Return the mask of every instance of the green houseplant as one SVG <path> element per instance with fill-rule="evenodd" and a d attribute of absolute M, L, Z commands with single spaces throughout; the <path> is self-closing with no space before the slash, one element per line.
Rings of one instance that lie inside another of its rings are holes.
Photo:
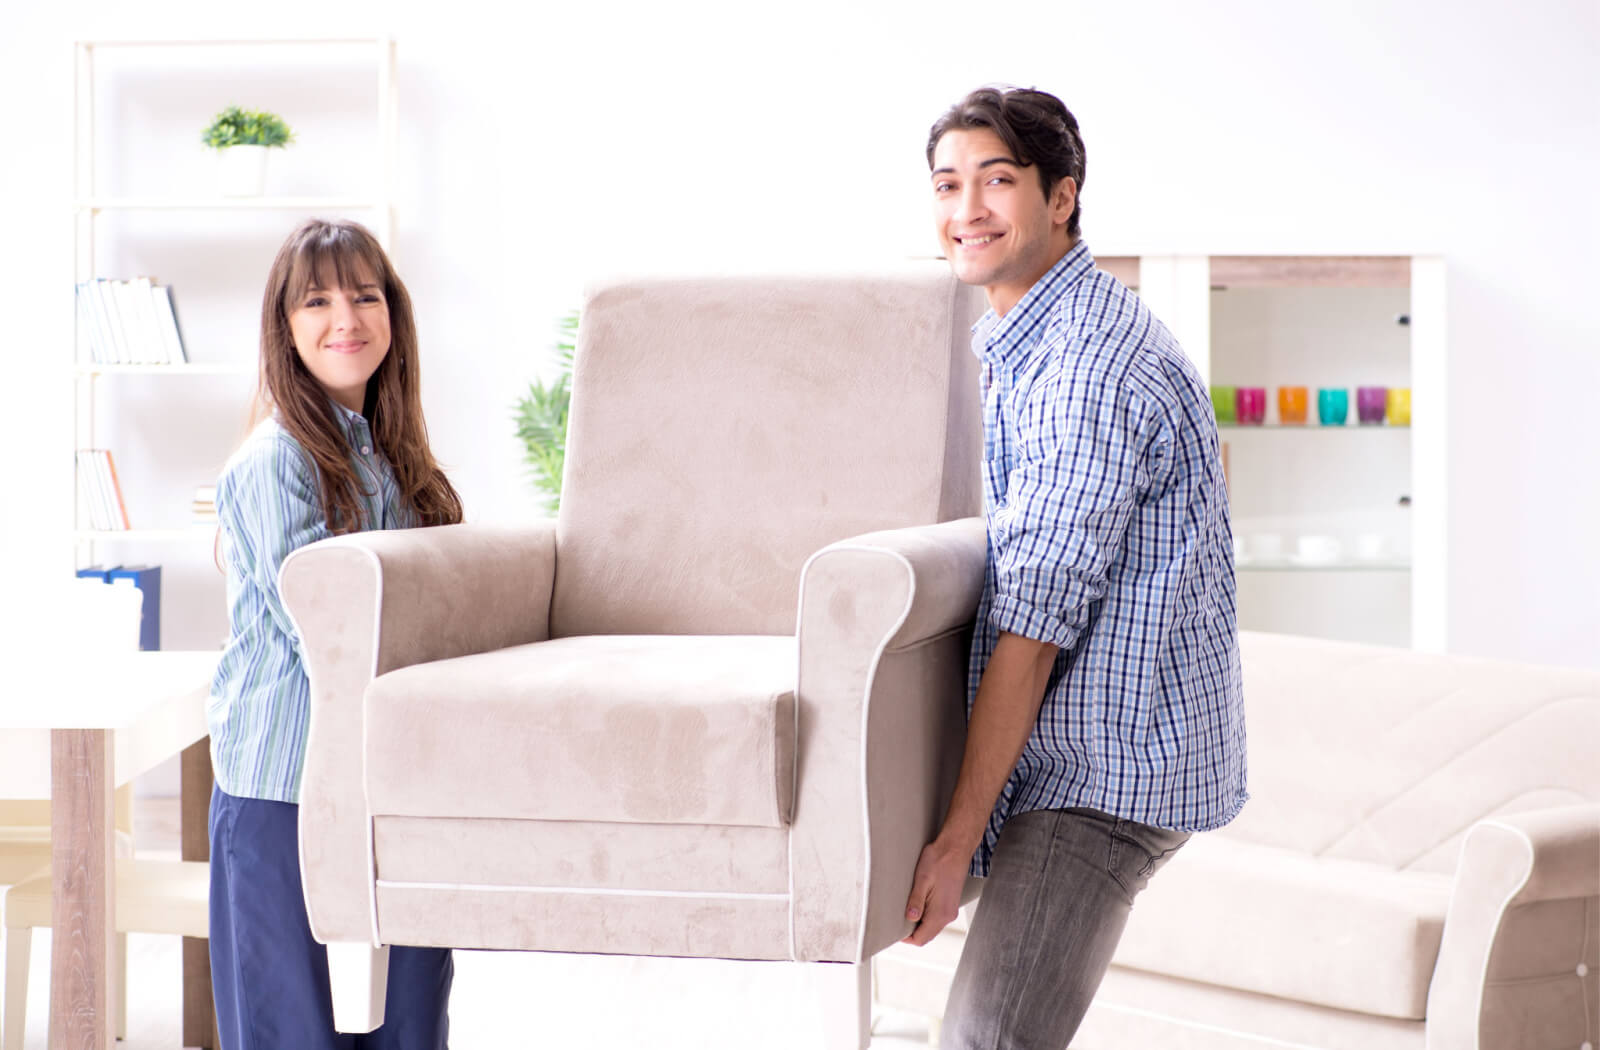
<path fill-rule="evenodd" d="M 223 193 L 229 196 L 253 196 L 262 193 L 265 183 L 266 158 L 269 149 L 282 148 L 293 141 L 293 133 L 281 117 L 271 112 L 245 109 L 231 104 L 218 114 L 202 132 L 202 143 L 217 151 L 219 176 Z"/>
<path fill-rule="evenodd" d="M 518 437 L 525 447 L 525 458 L 534 486 L 543 496 L 546 508 L 553 515 L 559 509 L 570 398 L 570 390 L 579 312 L 573 310 L 558 321 L 555 348 L 558 366 L 557 376 L 548 384 L 538 380 L 531 382 L 527 394 L 516 401 L 513 415 Z"/>

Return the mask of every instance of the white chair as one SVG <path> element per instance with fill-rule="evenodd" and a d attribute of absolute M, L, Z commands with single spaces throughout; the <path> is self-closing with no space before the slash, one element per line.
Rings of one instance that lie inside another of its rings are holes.
<path fill-rule="evenodd" d="M 115 1029 L 118 1039 L 126 1037 L 127 997 L 126 984 L 127 932 L 171 934 L 199 938 L 208 937 L 208 864 L 204 862 L 118 859 L 116 875 L 115 921 L 116 937 L 116 972 L 113 980 Z M 4 1018 L 0 1033 L 0 1050 L 23 1050 L 32 929 L 52 926 L 52 882 L 49 871 L 10 888 L 4 896 L 4 918 L 6 937 Z"/>

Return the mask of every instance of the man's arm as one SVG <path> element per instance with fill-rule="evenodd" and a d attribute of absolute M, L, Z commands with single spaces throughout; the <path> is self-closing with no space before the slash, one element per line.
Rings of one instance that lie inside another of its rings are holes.
<path fill-rule="evenodd" d="M 971 860 L 983 837 L 999 793 L 1012 774 L 1036 722 L 1043 695 L 1058 649 L 1055 645 L 1002 631 L 981 678 L 970 721 L 961 768 L 946 819 L 934 841 L 925 846 L 917 862 L 906 917 L 917 924 L 906 943 L 925 945 L 956 917 Z"/>

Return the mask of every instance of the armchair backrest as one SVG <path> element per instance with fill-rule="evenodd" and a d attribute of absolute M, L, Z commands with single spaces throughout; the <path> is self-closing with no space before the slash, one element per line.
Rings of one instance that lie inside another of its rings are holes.
<path fill-rule="evenodd" d="M 981 434 L 977 360 L 970 351 L 970 326 L 983 311 L 982 293 L 957 283 L 944 263 L 929 261 L 874 275 L 658 279 L 613 283 L 590 290 L 583 309 L 576 353 L 550 626 L 553 637 L 601 633 L 788 634 L 794 631 L 800 569 L 808 556 L 829 543 L 868 531 L 939 522 L 980 513 Z"/>

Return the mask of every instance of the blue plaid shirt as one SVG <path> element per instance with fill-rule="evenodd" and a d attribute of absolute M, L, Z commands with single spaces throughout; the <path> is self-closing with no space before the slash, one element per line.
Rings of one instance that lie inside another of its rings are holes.
<path fill-rule="evenodd" d="M 1008 816 L 1034 810 L 1085 806 L 1138 822 L 1187 831 L 1209 830 L 1231 821 L 1246 801 L 1246 756 L 1230 521 L 1217 432 L 1206 387 L 1174 338 L 1133 293 L 1095 265 L 1087 245 L 1080 241 L 1002 318 L 989 311 L 974 327 L 973 347 L 982 364 L 984 419 L 984 491 L 989 557 L 969 669 L 969 708 L 1001 630 L 1060 646 L 1036 725 L 999 799 L 973 863 L 973 874 L 986 875 L 1000 830 Z"/>
<path fill-rule="evenodd" d="M 216 500 L 227 577 L 230 635 L 212 685 L 207 711 L 215 781 L 230 796 L 298 803 L 309 722 L 310 691 L 300 640 L 278 594 L 278 568 L 291 551 L 332 535 L 322 511 L 318 470 L 297 440 L 272 417 L 260 423 L 230 460 L 218 482 Z M 336 404 L 334 413 L 348 445 L 360 488 L 359 503 L 367 529 L 407 528 L 415 524 L 391 468 L 374 441 L 366 418 Z"/>

